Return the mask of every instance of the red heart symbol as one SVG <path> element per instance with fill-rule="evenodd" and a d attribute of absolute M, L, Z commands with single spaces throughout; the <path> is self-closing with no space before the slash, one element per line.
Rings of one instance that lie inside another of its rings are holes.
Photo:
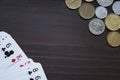
<path fill-rule="evenodd" d="M 16 60 L 17 59 L 12 59 L 11 62 L 15 62 Z"/>

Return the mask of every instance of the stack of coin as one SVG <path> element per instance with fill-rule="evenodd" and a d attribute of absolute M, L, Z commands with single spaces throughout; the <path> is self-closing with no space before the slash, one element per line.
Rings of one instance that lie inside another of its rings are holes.
<path fill-rule="evenodd" d="M 107 38 L 107 42 L 110 46 L 115 47 L 120 46 L 120 33 L 118 32 L 117 32 L 120 28 L 120 15 L 119 17 L 120 13 L 120 1 L 108 0 L 97 0 L 95 1 L 99 4 L 98 5 L 95 9 L 94 5 L 91 4 L 93 3 L 89 3 L 94 1 L 96 0 L 88 0 L 81 1 L 83 0 L 65 0 L 65 2 L 68 8 L 73 9 L 78 9 L 79 14 L 83 19 L 88 20 L 90 19 L 92 20 L 90 20 L 88 27 L 90 32 L 95 35 L 102 35 L 100 34 L 104 33 L 105 29 L 109 29 L 107 30 L 112 31 L 108 34 Z M 112 13 L 108 13 L 108 11 L 106 7 L 107 7 L 111 6 L 112 4 L 112 9 L 114 13 L 110 12 Z M 92 17 L 95 17 L 96 15 L 96 18 L 94 18 Z M 92 19 L 90 18 L 93 18 L 94 19 Z M 84 1 L 85 1 L 86 1 L 85 3 Z M 83 1 L 84 3 L 82 3 Z"/>

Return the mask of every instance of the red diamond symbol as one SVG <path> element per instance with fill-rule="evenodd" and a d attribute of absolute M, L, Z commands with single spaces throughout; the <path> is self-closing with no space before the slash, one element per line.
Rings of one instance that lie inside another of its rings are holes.
<path fill-rule="evenodd" d="M 20 67 L 23 67 L 25 65 L 20 65 Z"/>
<path fill-rule="evenodd" d="M 15 62 L 16 60 L 17 59 L 12 59 L 11 62 Z"/>

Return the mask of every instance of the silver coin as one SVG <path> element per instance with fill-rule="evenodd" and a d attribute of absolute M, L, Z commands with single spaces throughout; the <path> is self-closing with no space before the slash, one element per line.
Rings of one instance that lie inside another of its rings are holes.
<path fill-rule="evenodd" d="M 89 23 L 89 30 L 92 34 L 97 35 L 98 35 L 102 34 L 105 30 L 105 25 L 103 21 L 97 18 L 92 19 Z"/>
<path fill-rule="evenodd" d="M 98 4 L 105 7 L 110 6 L 113 2 L 113 0 L 97 0 Z"/>
<path fill-rule="evenodd" d="M 113 12 L 118 15 L 120 15 L 120 1 L 118 1 L 114 2 L 114 4 L 112 6 Z"/>
<path fill-rule="evenodd" d="M 104 7 L 100 6 L 96 8 L 95 13 L 98 18 L 102 19 L 106 17 L 108 13 L 107 9 Z"/>

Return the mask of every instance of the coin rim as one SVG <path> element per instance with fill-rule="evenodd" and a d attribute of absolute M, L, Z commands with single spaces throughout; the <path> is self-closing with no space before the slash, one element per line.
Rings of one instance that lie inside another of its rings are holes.
<path fill-rule="evenodd" d="M 80 16 L 84 19 L 92 19 L 90 18 L 94 17 L 95 13 L 95 7 L 90 3 L 88 3 L 84 2 L 80 7 L 78 10 Z M 86 6 L 86 4 L 91 6 L 93 10 L 93 14 L 91 16 L 87 17 L 83 16 L 84 15 L 80 12 L 82 12 L 81 9 L 85 7 L 82 6 Z"/>
<path fill-rule="evenodd" d="M 108 15 L 105 19 L 105 24 L 108 30 L 115 31 L 119 30 L 120 28 L 116 29 L 115 27 L 113 30 L 113 26 L 111 30 L 111 26 L 108 26 L 107 20 L 110 20 L 108 19 L 110 15 L 114 15 L 119 17 L 120 18 L 120 16 L 118 16 L 118 15 L 114 13 L 112 13 L 108 14 Z"/>
<path fill-rule="evenodd" d="M 103 19 L 107 17 L 108 13 L 108 11 L 105 7 L 101 6 L 99 6 L 95 9 L 95 13 L 96 17 L 100 18 L 98 19 Z M 97 12 L 98 8 L 103 8 L 105 10 L 106 14 L 104 17 L 101 17 L 97 15 Z"/>
<path fill-rule="evenodd" d="M 120 46 L 120 43 L 116 44 L 118 45 L 115 44 L 111 44 L 110 41 L 112 40 L 109 39 L 111 35 L 111 34 L 115 33 L 120 35 L 120 33 L 116 31 L 112 31 L 114 32 L 109 32 L 107 36 L 107 42 L 110 46 L 115 47 L 116 47 Z M 120 39 L 120 38 L 119 37 L 119 39 Z"/>
<path fill-rule="evenodd" d="M 96 35 L 100 35 L 104 33 L 105 29 L 105 25 L 103 21 L 104 20 L 102 20 L 98 18 L 94 18 L 90 20 L 89 24 L 88 28 L 89 26 L 89 30 L 92 34 Z M 92 32 L 90 28 L 90 24 L 93 20 L 97 20 L 101 21 L 104 25 L 103 24 L 104 29 L 100 32 L 102 33 L 97 34 L 99 33 L 96 34 Z"/>
<path fill-rule="evenodd" d="M 116 8 L 115 10 L 114 5 L 118 2 L 120 3 L 120 1 L 116 1 L 115 1 L 112 6 L 112 9 L 115 14 L 120 15 L 120 12 L 119 14 L 117 13 L 116 12 Z"/>

